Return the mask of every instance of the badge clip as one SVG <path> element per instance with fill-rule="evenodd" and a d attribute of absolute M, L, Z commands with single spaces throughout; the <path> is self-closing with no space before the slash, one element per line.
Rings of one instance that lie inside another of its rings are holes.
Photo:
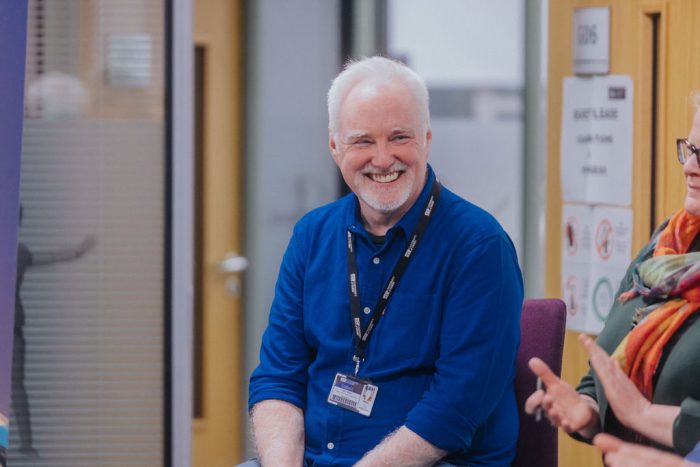
<path fill-rule="evenodd" d="M 360 363 L 363 359 L 360 359 L 358 356 L 354 355 L 353 357 L 353 361 L 356 363 L 355 367 L 354 376 L 356 377 L 358 375 Z"/>

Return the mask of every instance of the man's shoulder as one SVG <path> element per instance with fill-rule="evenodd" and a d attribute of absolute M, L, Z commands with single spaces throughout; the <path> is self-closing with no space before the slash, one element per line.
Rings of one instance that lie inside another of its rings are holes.
<path fill-rule="evenodd" d="M 492 214 L 475 204 L 461 197 L 448 189 L 443 188 L 440 204 L 444 202 L 442 212 L 442 223 L 449 227 L 447 230 L 453 235 L 458 236 L 464 240 L 473 241 L 482 241 L 491 237 L 500 237 L 509 238 L 501 225 Z"/>
<path fill-rule="evenodd" d="M 443 190 L 444 196 L 439 202 L 443 201 L 440 228 L 437 234 L 441 245 L 449 245 L 446 247 L 454 257 L 460 259 L 455 264 L 458 269 L 468 266 L 472 260 L 481 261 L 487 255 L 504 255 L 503 258 L 510 258 L 512 267 L 517 270 L 519 266 L 516 249 L 511 239 L 496 218 L 484 209 L 448 190 Z"/>
<path fill-rule="evenodd" d="M 354 195 L 350 194 L 307 212 L 297 222 L 295 226 L 295 231 L 312 231 L 325 228 L 334 225 L 345 222 L 354 203 L 353 196 Z"/>

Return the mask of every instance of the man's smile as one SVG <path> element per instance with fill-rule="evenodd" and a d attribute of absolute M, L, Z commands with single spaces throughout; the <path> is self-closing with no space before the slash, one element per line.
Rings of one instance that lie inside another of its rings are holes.
<path fill-rule="evenodd" d="M 394 181 L 398 179 L 403 172 L 401 171 L 395 171 L 393 172 L 383 174 L 375 173 L 364 174 L 373 181 L 379 183 L 389 183 Z"/>

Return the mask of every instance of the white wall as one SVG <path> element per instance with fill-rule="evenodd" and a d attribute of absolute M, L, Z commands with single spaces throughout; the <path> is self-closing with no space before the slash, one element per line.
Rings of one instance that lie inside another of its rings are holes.
<path fill-rule="evenodd" d="M 392 54 L 407 54 L 411 67 L 424 77 L 429 86 L 492 86 L 521 87 L 524 81 L 523 68 L 524 0 L 389 0 L 388 41 Z"/>
<path fill-rule="evenodd" d="M 248 15 L 249 41 L 247 70 L 246 195 L 246 253 L 252 263 L 246 274 L 245 302 L 246 314 L 246 379 L 257 364 L 261 336 L 266 324 L 280 262 L 295 223 L 305 212 L 337 198 L 339 178 L 327 146 L 327 118 L 325 96 L 331 81 L 340 69 L 340 10 L 338 1 L 296 0 L 260 0 L 250 3 Z"/>

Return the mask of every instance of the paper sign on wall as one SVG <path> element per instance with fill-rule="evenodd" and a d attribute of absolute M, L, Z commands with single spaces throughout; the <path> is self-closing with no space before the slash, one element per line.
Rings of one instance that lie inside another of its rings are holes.
<path fill-rule="evenodd" d="M 588 296 L 588 279 L 590 267 L 591 236 L 590 231 L 592 210 L 589 206 L 581 205 L 564 205 L 562 214 L 562 276 L 561 280 L 562 298 L 567 306 L 567 328 L 581 330 L 586 328 L 587 304 L 584 298 Z"/>
<path fill-rule="evenodd" d="M 633 115 L 633 86 L 631 78 L 625 75 L 612 75 L 608 76 L 583 78 L 569 77 L 564 79 L 561 141 L 560 148 L 562 189 L 564 202 L 576 202 L 621 205 L 627 206 L 631 204 Z"/>
<path fill-rule="evenodd" d="M 562 296 L 567 305 L 567 328 L 592 334 L 599 334 L 613 304 L 614 296 L 630 262 L 632 211 L 627 208 L 564 204 L 563 209 L 562 224 Z"/>

